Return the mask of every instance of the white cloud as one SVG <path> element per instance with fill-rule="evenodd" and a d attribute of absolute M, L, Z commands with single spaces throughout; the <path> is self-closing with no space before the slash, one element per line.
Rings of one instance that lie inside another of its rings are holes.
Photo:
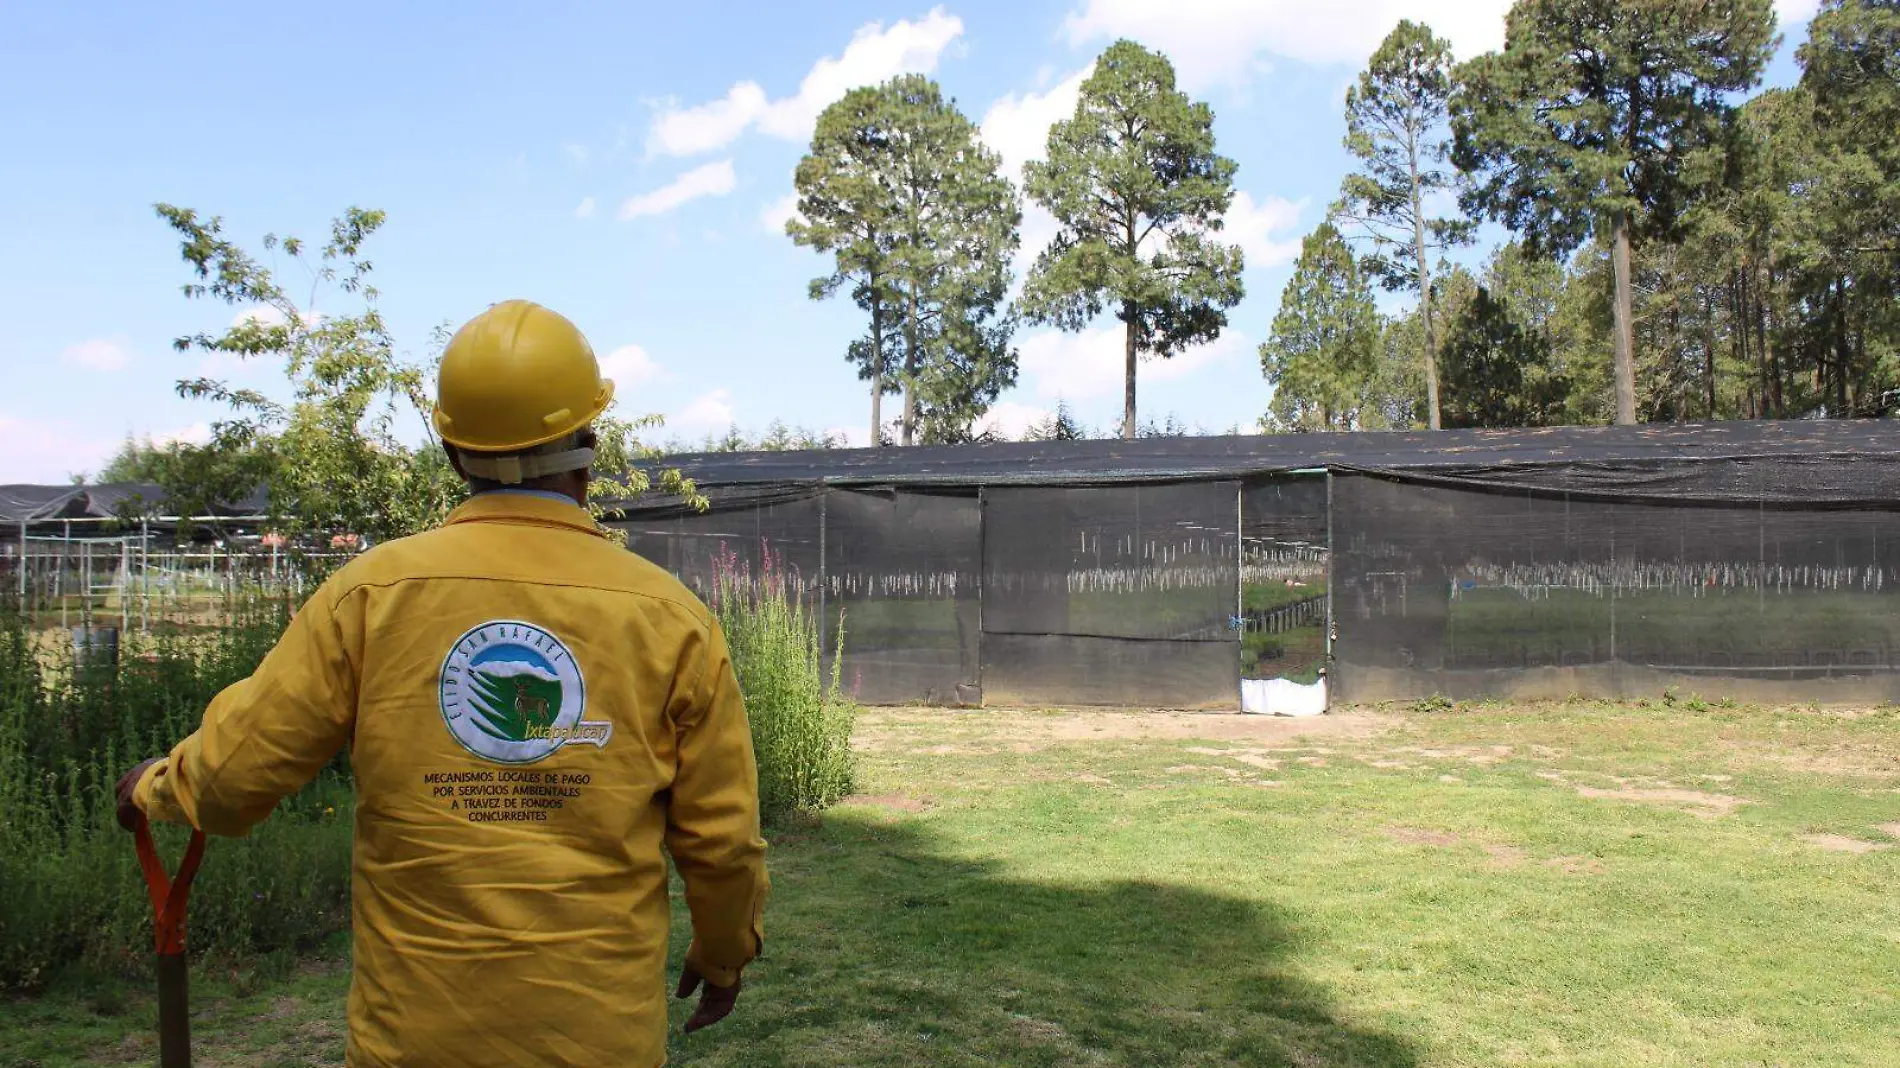
<path fill-rule="evenodd" d="M 695 199 L 711 196 L 722 196 L 732 191 L 737 183 L 731 161 L 725 160 L 696 168 L 681 175 L 666 186 L 628 199 L 620 207 L 619 218 L 624 221 L 644 216 L 668 213 Z"/>
<path fill-rule="evenodd" d="M 1019 190 L 1024 188 L 1023 166 L 1027 161 L 1045 159 L 1048 134 L 1051 125 L 1073 115 L 1082 82 L 1093 72 L 1093 62 L 1042 93 L 1008 94 L 991 105 L 980 122 L 981 138 L 1002 157 L 1004 173 Z M 1060 231 L 1057 222 L 1047 210 L 1025 197 L 1019 251 L 1016 258 L 1016 285 L 1019 289 L 1031 264 Z"/>
<path fill-rule="evenodd" d="M 268 327 L 281 325 L 286 322 L 286 317 L 282 311 L 273 306 L 258 306 L 240 312 L 235 315 L 230 324 L 232 328 L 240 327 L 248 322 Z M 321 313 L 313 309 L 299 312 L 299 318 L 306 328 L 313 327 L 320 323 L 323 317 Z"/>
<path fill-rule="evenodd" d="M 68 346 L 60 357 L 65 362 L 98 372 L 114 372 L 124 369 L 133 357 L 128 342 L 122 338 L 109 338 L 84 341 Z"/>
<path fill-rule="evenodd" d="M 1271 55 L 1313 64 L 1337 64 L 1359 69 L 1402 18 L 1425 24 L 1450 43 L 1460 61 L 1504 46 L 1505 18 L 1513 0 L 1332 0 L 1328 3 L 1296 0 L 1080 0 L 1063 25 L 1070 45 L 1103 45 L 1119 37 L 1129 37 L 1170 57 L 1185 91 L 1200 92 L 1216 86 L 1238 87 L 1271 68 L 1261 57 Z M 1784 31 L 1812 18 L 1821 0 L 1775 0 L 1779 24 Z"/>
<path fill-rule="evenodd" d="M 905 73 L 933 73 L 946 50 L 963 33 L 962 21 L 937 7 L 916 22 L 900 20 L 887 28 L 877 21 L 860 26 L 840 56 L 821 58 L 808 72 L 795 95 L 772 100 L 755 81 L 736 82 L 721 99 L 688 108 L 669 107 L 654 119 L 647 138 L 648 154 L 686 156 L 712 151 L 731 143 L 751 127 L 782 140 L 807 141 L 820 111 L 853 88 L 875 84 Z"/>
<path fill-rule="evenodd" d="M 1130 37 L 1168 56 L 1174 62 L 1183 88 L 1193 93 L 1218 85 L 1237 86 L 1259 71 L 1258 58 L 1264 53 L 1315 64 L 1361 65 L 1403 17 L 1426 24 L 1449 41 L 1460 59 L 1503 46 L 1504 18 L 1512 0 L 1334 0 L 1329 4 L 1306 0 L 1120 0 L 1084 0 L 1065 22 L 1064 30 L 1071 45 L 1106 42 L 1121 37 Z"/>
<path fill-rule="evenodd" d="M 691 108 L 666 111 L 656 118 L 648 138 L 648 154 L 678 156 L 688 156 L 715 150 L 733 142 L 771 107 L 762 88 L 750 81 L 735 84 L 724 98 Z"/>
<path fill-rule="evenodd" d="M 1024 404 L 1013 401 L 1002 401 L 993 405 L 975 427 L 976 433 L 993 432 L 1007 440 L 1021 440 L 1030 427 L 1047 422 L 1054 414 L 1054 409 Z"/>
<path fill-rule="evenodd" d="M 563 145 L 563 150 L 573 164 L 577 167 L 584 167 L 589 161 L 591 154 L 590 149 L 585 145 L 570 143 Z"/>
<path fill-rule="evenodd" d="M 713 390 L 694 399 L 678 411 L 667 416 L 665 423 L 668 430 L 679 432 L 689 437 L 726 430 L 734 424 L 736 411 L 728 389 L 721 388 Z"/>
<path fill-rule="evenodd" d="M 1236 193 L 1225 216 L 1223 229 L 1214 236 L 1218 239 L 1241 245 L 1248 269 L 1280 266 L 1296 259 L 1301 247 L 1301 235 L 1294 231 L 1306 202 L 1294 203 L 1270 194 L 1257 204 L 1246 191 Z"/>
<path fill-rule="evenodd" d="M 596 199 L 591 196 L 585 196 L 575 209 L 574 216 L 578 219 L 589 219 L 596 211 Z"/>
<path fill-rule="evenodd" d="M 1784 31 L 1799 24 L 1807 22 L 1818 12 L 1821 0 L 1776 0 L 1775 5 L 1779 26 Z"/>
<path fill-rule="evenodd" d="M 43 484 L 65 484 L 73 473 L 96 474 L 122 443 L 122 439 L 100 435 L 95 425 L 81 422 L 19 418 L 0 415 L 0 483 Z"/>
<path fill-rule="evenodd" d="M 766 230 L 783 237 L 786 223 L 797 216 L 797 194 L 793 192 L 785 195 L 765 205 L 760 211 L 760 219 Z"/>
<path fill-rule="evenodd" d="M 980 123 L 982 140 L 1002 156 L 1005 175 L 1020 188 L 1024 181 L 1022 168 L 1027 161 L 1045 159 L 1048 133 L 1052 124 L 1073 117 L 1082 82 L 1094 71 L 1094 63 L 1076 71 L 1045 92 L 1005 95 L 990 106 Z"/>
<path fill-rule="evenodd" d="M 635 344 L 628 344 L 615 349 L 600 359 L 602 374 L 615 382 L 617 391 L 623 391 L 629 388 L 669 377 L 665 369 L 650 356 L 642 346 Z"/>
<path fill-rule="evenodd" d="M 212 433 L 209 424 L 205 422 L 199 422 L 181 429 L 151 436 L 153 443 L 161 447 L 173 444 L 203 445 L 211 441 Z"/>
<path fill-rule="evenodd" d="M 1018 345 L 1021 370 L 1038 396 L 1051 399 L 1061 398 L 1082 399 L 1121 395 L 1125 373 L 1125 334 L 1123 325 L 1113 320 L 1106 325 L 1072 333 L 1042 329 L 1023 335 Z M 1167 360 L 1142 357 L 1138 367 L 1138 384 L 1178 379 L 1234 358 L 1251 347 L 1244 334 L 1229 328 L 1212 344 L 1195 346 Z"/>
<path fill-rule="evenodd" d="M 285 315 L 274 306 L 262 306 L 241 311 L 235 315 L 230 324 L 234 329 L 249 323 L 253 323 L 266 327 L 280 325 L 286 321 Z"/>

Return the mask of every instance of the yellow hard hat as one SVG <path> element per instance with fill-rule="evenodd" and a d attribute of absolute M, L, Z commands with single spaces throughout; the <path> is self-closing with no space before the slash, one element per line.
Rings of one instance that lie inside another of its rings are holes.
<path fill-rule="evenodd" d="M 526 299 L 497 303 L 461 327 L 450 340 L 442 356 L 433 423 L 444 442 L 466 450 L 498 452 L 525 450 L 560 439 L 592 423 L 612 403 L 614 383 L 601 377 L 598 361 L 586 338 L 569 319 Z"/>

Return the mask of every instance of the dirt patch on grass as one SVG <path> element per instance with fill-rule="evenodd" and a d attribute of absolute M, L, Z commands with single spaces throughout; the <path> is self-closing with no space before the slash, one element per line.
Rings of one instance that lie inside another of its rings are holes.
<path fill-rule="evenodd" d="M 1900 822 L 1892 822 L 1879 825 L 1878 829 L 1882 832 L 1894 838 L 1900 838 Z"/>
<path fill-rule="evenodd" d="M 1242 774 L 1238 769 L 1227 767 L 1190 764 L 1171 766 L 1163 770 L 1169 774 L 1189 774 L 1199 772 L 1212 772 L 1222 774 L 1229 778 L 1237 778 Z"/>
<path fill-rule="evenodd" d="M 1069 1038 L 1068 1032 L 1057 1022 L 1014 1014 L 1011 1019 L 1010 1027 L 1011 1033 L 1020 1040 L 1036 1044 L 1046 1044 L 1066 1042 Z"/>
<path fill-rule="evenodd" d="M 915 798 L 900 794 L 885 794 L 883 795 L 854 795 L 839 801 L 840 806 L 856 806 L 876 808 L 912 813 L 924 812 L 930 807 L 928 801 Z"/>
<path fill-rule="evenodd" d="M 1493 746 L 1457 746 L 1428 748 L 1412 747 L 1397 748 L 1394 752 L 1416 756 L 1431 760 L 1456 760 L 1479 766 L 1495 765 L 1511 757 L 1514 753 L 1510 746 L 1497 745 Z"/>
<path fill-rule="evenodd" d="M 1249 749 L 1217 749 L 1205 747 L 1189 747 L 1184 751 L 1196 755 L 1224 757 L 1248 766 L 1265 770 L 1276 770 L 1281 766 L 1282 760 L 1269 755 L 1277 750 Z"/>
<path fill-rule="evenodd" d="M 1484 850 L 1487 855 L 1491 867 L 1503 869 L 1519 867 L 1529 859 L 1529 852 L 1517 846 L 1493 843 L 1485 845 Z"/>
<path fill-rule="evenodd" d="M 1600 859 L 1591 857 L 1558 856 L 1545 861 L 1546 866 L 1570 875 L 1593 875 L 1602 873 L 1605 867 Z"/>
<path fill-rule="evenodd" d="M 1729 814 L 1742 805 L 1753 802 L 1728 795 L 1671 787 L 1645 788 L 1622 786 L 1611 790 L 1578 785 L 1572 788 L 1582 797 L 1640 803 L 1665 805 L 1681 809 L 1699 817 L 1712 819 Z"/>
<path fill-rule="evenodd" d="M 1404 723 L 1399 715 L 1361 711 L 1342 712 L 1307 718 L 1261 716 L 1236 713 L 1093 711 L 1028 712 L 995 710 L 879 709 L 861 714 L 853 745 L 867 751 L 886 749 L 935 754 L 1035 751 L 1057 745 L 1091 741 L 1201 741 L 1279 743 L 1311 739 L 1357 740 L 1375 737 Z"/>
<path fill-rule="evenodd" d="M 1822 850 L 1855 854 L 1862 854 L 1890 848 L 1892 843 L 1870 841 L 1847 836 L 1828 833 L 1802 835 L 1801 840 Z"/>
<path fill-rule="evenodd" d="M 1751 763 L 1814 775 L 1862 777 L 1884 779 L 1900 778 L 1900 753 L 1891 748 L 1873 745 L 1846 745 L 1817 748 L 1784 743 L 1736 742 L 1730 745 L 1743 759 Z"/>
<path fill-rule="evenodd" d="M 1404 844 L 1440 847 L 1450 847 L 1460 844 L 1463 840 L 1459 835 L 1448 832 L 1398 826 L 1386 828 L 1386 833 L 1394 840 Z"/>

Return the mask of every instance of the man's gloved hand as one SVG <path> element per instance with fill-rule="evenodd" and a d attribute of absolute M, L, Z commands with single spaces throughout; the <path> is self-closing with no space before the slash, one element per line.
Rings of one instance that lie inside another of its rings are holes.
<path fill-rule="evenodd" d="M 687 998 L 703 984 L 703 988 L 697 1008 L 683 1028 L 687 1034 L 719 1022 L 731 1013 L 743 983 L 736 980 L 731 987 L 719 987 L 706 980 L 688 963 L 683 969 L 676 997 L 682 999 Z"/>
<path fill-rule="evenodd" d="M 161 758 L 151 758 L 131 769 L 118 782 L 116 791 L 117 797 L 117 820 L 122 829 L 129 831 L 135 831 L 141 813 L 133 799 L 134 792 L 145 771 L 154 764 L 158 763 Z"/>

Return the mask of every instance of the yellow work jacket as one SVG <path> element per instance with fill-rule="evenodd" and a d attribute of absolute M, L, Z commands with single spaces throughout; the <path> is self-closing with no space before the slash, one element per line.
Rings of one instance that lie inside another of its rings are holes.
<path fill-rule="evenodd" d="M 348 1063 L 356 1068 L 521 1066 L 648 1067 L 666 1062 L 667 851 L 682 874 L 695 935 L 687 958 L 712 982 L 728 986 L 762 948 L 761 914 L 768 889 L 749 727 L 723 635 L 704 605 L 666 572 L 603 538 L 589 515 L 570 501 L 507 491 L 473 496 L 440 529 L 376 547 L 339 570 L 312 595 L 255 673 L 213 700 L 200 728 L 139 780 L 135 800 L 150 818 L 191 825 L 213 835 L 242 837 L 348 744 L 357 794 L 352 887 L 354 966 L 349 1002 Z"/>

